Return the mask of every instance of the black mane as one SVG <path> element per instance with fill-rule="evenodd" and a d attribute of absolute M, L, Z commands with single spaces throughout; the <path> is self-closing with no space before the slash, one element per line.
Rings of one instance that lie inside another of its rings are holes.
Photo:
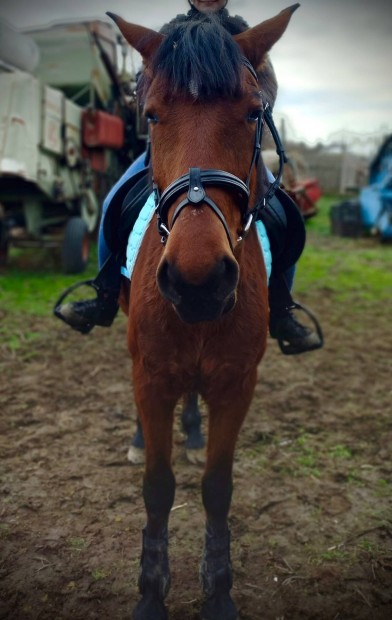
<path fill-rule="evenodd" d="M 183 92 L 200 101 L 226 97 L 232 98 L 238 96 L 241 91 L 240 69 L 242 60 L 240 49 L 225 28 L 221 25 L 220 20 L 212 15 L 206 15 L 201 19 L 190 20 L 180 24 L 174 24 L 167 36 L 158 50 L 152 64 L 153 73 L 159 72 L 167 81 L 170 91 L 177 93 Z"/>

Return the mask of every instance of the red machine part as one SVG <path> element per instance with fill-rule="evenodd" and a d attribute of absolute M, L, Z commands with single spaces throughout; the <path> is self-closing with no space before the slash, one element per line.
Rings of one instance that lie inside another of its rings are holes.
<path fill-rule="evenodd" d="M 85 110 L 82 114 L 83 143 L 86 148 L 107 148 L 118 149 L 124 146 L 124 123 L 122 119 L 116 116 L 100 110 Z"/>
<path fill-rule="evenodd" d="M 321 197 L 322 193 L 317 179 L 306 179 L 298 183 L 294 183 L 289 189 L 294 194 L 294 198 L 304 217 L 307 218 L 311 217 L 317 213 L 316 201 Z"/>

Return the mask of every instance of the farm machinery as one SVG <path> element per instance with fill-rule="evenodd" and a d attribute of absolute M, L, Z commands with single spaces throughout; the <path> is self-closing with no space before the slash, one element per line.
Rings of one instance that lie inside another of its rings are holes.
<path fill-rule="evenodd" d="M 126 71 L 126 49 L 109 23 L 94 21 L 83 23 L 65 23 L 21 34 L 14 31 L 4 24 L 0 24 L 0 214 L 0 261 L 5 262 L 10 247 L 38 247 L 61 248 L 63 270 L 68 274 L 84 271 L 88 257 L 89 240 L 98 226 L 102 201 L 110 188 L 145 146 L 145 134 L 135 101 L 130 73 Z M 123 61 L 121 72 L 118 65 L 121 53 Z"/>
<path fill-rule="evenodd" d="M 357 237 L 367 234 L 377 235 L 383 243 L 392 241 L 392 134 L 384 142 L 369 167 L 369 182 L 367 186 L 362 188 L 357 199 L 345 201 L 332 207 L 330 214 L 333 233 L 342 236 Z"/>
<path fill-rule="evenodd" d="M 379 234 L 381 241 L 392 241 L 392 134 L 385 141 L 370 166 L 369 175 L 369 185 L 362 189 L 359 198 L 362 220 L 365 230 Z"/>

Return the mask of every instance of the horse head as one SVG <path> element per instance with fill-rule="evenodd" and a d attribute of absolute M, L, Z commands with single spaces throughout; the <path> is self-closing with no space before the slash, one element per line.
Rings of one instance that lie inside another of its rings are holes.
<path fill-rule="evenodd" d="M 110 13 L 128 43 L 143 56 L 144 70 L 138 88 L 140 99 L 150 126 L 152 171 L 158 206 L 160 229 L 164 236 L 165 245 L 157 271 L 157 282 L 160 292 L 174 307 L 180 318 L 189 323 L 217 319 L 235 306 L 240 271 L 246 215 L 260 191 L 260 175 L 255 164 L 263 117 L 263 84 L 258 84 L 257 73 L 265 63 L 267 53 L 285 30 L 297 4 L 256 26 L 232 38 L 212 15 L 178 25 L 167 35 L 130 23 Z"/>

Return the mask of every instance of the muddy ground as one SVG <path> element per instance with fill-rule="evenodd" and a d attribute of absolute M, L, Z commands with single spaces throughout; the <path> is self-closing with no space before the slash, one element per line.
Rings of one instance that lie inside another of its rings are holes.
<path fill-rule="evenodd" d="M 235 489 L 230 519 L 234 576 L 233 594 L 242 620 L 382 620 L 392 618 L 391 348 L 390 307 L 369 302 L 338 305 L 326 291 L 301 298 L 317 311 L 325 329 L 326 345 L 322 351 L 296 357 L 284 357 L 272 340 L 260 369 L 256 395 L 239 440 L 235 466 Z M 8 620 L 127 620 L 138 597 L 137 580 L 144 512 L 141 491 L 142 466 L 131 466 L 125 459 L 136 419 L 129 379 L 130 365 L 124 340 L 125 318 L 119 317 L 111 330 L 97 329 L 84 338 L 50 318 L 29 320 L 22 326 L 41 335 L 14 353 L 4 346 L 0 352 L 1 401 L 0 564 L 0 618 Z M 186 463 L 178 423 L 175 438 L 175 471 L 178 484 L 170 531 L 172 586 L 167 602 L 171 620 L 197 620 L 201 597 L 197 575 L 203 540 L 203 513 L 199 491 L 202 468 Z"/>

